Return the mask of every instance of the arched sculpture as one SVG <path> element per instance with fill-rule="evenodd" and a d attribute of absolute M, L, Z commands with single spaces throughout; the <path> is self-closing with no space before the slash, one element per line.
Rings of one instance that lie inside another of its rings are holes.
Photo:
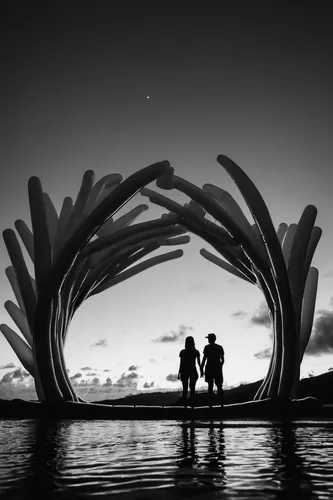
<path fill-rule="evenodd" d="M 316 208 L 311 205 L 306 207 L 298 223 L 288 226 L 282 222 L 276 233 L 267 207 L 257 188 L 241 168 L 226 156 L 220 155 L 217 159 L 236 183 L 252 214 L 255 224 L 251 225 L 239 206 L 230 194 L 219 187 L 209 184 L 204 185 L 202 189 L 175 175 L 170 178 L 170 170 L 156 182 L 161 189 L 176 189 L 191 197 L 189 205 L 182 206 L 158 193 L 145 188 L 141 192 L 153 202 L 178 215 L 185 228 L 201 237 L 215 249 L 225 260 L 222 260 L 204 249 L 201 250 L 201 255 L 236 276 L 260 288 L 266 300 L 272 321 L 273 335 L 273 350 L 268 374 L 254 399 L 275 398 L 287 399 L 296 395 L 300 371 L 300 364 L 311 333 L 313 320 L 318 278 L 318 269 L 310 267 L 313 255 L 321 235 L 321 229 L 314 226 L 317 212 Z M 204 217 L 207 211 L 220 225 L 213 223 Z"/>
<path fill-rule="evenodd" d="M 39 178 L 31 177 L 28 185 L 32 232 L 22 220 L 16 221 L 15 226 L 34 265 L 34 278 L 30 276 L 15 231 L 8 229 L 4 231 L 3 236 L 12 264 L 5 272 L 13 289 L 18 305 L 9 300 L 4 305 L 26 340 L 24 340 L 7 325 L 1 324 L 0 329 L 29 373 L 34 377 L 37 394 L 40 401 L 54 402 L 67 401 L 80 401 L 71 384 L 66 369 L 63 350 L 69 324 L 76 310 L 90 296 L 96 294 L 152 266 L 182 256 L 182 249 L 156 256 L 133 265 L 163 245 L 177 245 L 189 242 L 189 236 L 181 236 L 186 230 L 178 224 L 178 217 L 167 217 L 129 226 L 148 206 L 140 205 L 113 222 L 113 215 L 143 187 L 170 169 L 169 162 L 160 162 L 138 171 L 125 180 L 118 174 L 107 175 L 94 184 L 94 172 L 90 170 L 84 173 L 80 190 L 74 205 L 71 198 L 65 197 L 59 217 L 49 196 L 43 192 Z"/>
<path fill-rule="evenodd" d="M 310 267 L 313 255 L 321 235 L 321 229 L 315 226 L 316 208 L 310 205 L 306 207 L 298 223 L 288 226 L 282 222 L 276 232 L 268 210 L 258 190 L 242 169 L 226 156 L 220 155 L 218 161 L 235 181 L 253 216 L 255 224 L 249 222 L 239 206 L 230 194 L 217 186 L 205 184 L 202 189 L 175 175 L 168 162 L 156 163 L 137 172 L 125 180 L 118 174 L 108 175 L 94 184 L 94 172 L 88 171 L 84 174 L 81 187 L 74 206 L 70 198 L 65 198 L 59 217 L 47 193 L 42 192 L 40 180 L 36 177 L 29 179 L 29 197 L 32 225 L 32 233 L 23 221 L 16 221 L 15 226 L 34 265 L 35 279 L 30 276 L 15 232 L 10 229 L 4 231 L 4 239 L 12 264 L 6 271 L 18 303 L 7 301 L 5 307 L 24 337 L 25 341 L 6 325 L 0 325 L 1 330 L 25 367 L 35 378 L 36 391 L 40 400 L 54 403 L 62 401 L 79 402 L 67 374 L 63 351 L 69 324 L 77 308 L 90 296 L 98 293 L 152 266 L 182 256 L 182 251 L 178 250 L 153 257 L 133 266 L 141 259 L 163 245 L 175 245 L 189 242 L 189 236 L 178 236 L 187 231 L 194 233 L 212 246 L 224 260 L 203 249 L 201 255 L 236 276 L 258 287 L 264 295 L 271 315 L 274 338 L 272 357 L 267 375 L 255 399 L 280 398 L 286 400 L 294 395 L 299 378 L 300 364 L 311 333 L 318 279 L 318 269 Z M 160 219 L 129 226 L 148 206 L 140 205 L 115 221 L 111 219 L 121 207 L 139 191 L 153 202 L 170 211 Z M 169 190 L 174 188 L 189 196 L 191 201 L 183 206 L 144 186 L 157 179 L 158 188 Z M 207 211 L 218 223 L 205 217 Z"/>

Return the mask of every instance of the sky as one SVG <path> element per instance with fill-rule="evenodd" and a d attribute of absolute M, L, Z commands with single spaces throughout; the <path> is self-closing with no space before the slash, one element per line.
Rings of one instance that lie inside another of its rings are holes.
<path fill-rule="evenodd" d="M 42 5 L 10 2 L 3 8 L 5 60 L 2 80 L 0 229 L 12 228 L 19 217 L 30 224 L 27 187 L 29 177 L 37 175 L 59 211 L 65 196 L 76 197 L 84 171 L 93 169 L 97 179 L 114 171 L 126 178 L 138 169 L 167 158 L 178 175 L 201 187 L 205 183 L 215 184 L 230 192 L 250 216 L 236 186 L 216 161 L 217 154 L 226 154 L 242 167 L 257 186 L 267 204 L 275 226 L 297 222 L 305 206 L 312 203 L 319 210 L 316 224 L 324 230 L 313 261 L 320 274 L 313 334 L 315 338 L 303 360 L 301 376 L 326 372 L 333 364 L 333 204 L 332 131 L 333 45 L 332 8 L 295 5 L 236 2 L 218 7 L 216 2 L 201 4 L 126 2 L 105 2 L 46 2 Z M 176 376 L 185 336 L 192 335 L 201 354 L 209 332 L 215 332 L 225 351 L 225 388 L 266 376 L 271 340 L 262 294 L 255 287 L 234 278 L 199 255 L 200 248 L 212 249 L 193 234 L 181 258 L 152 268 L 85 302 L 73 318 L 65 348 L 66 365 L 78 393 L 89 400 L 99 400 L 144 391 L 181 389 Z M 4 337 L 0 336 L 0 398 L 36 399 L 33 383 Z M 14 297 L 3 270 L 11 264 L 2 239 L 0 243 L 0 296 L 3 302 Z M 164 211 L 152 204 L 138 222 L 159 217 Z M 124 208 L 123 213 L 148 199 L 138 195 Z M 4 307 L 0 309 L 0 322 L 14 327 Z M 175 191 L 169 196 L 183 203 L 189 200 Z M 197 388 L 206 388 L 203 379 L 199 379 Z"/>

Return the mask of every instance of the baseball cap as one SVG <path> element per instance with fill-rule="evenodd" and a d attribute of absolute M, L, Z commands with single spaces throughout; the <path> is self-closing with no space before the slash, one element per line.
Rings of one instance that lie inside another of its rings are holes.
<path fill-rule="evenodd" d="M 204 338 L 212 338 L 216 340 L 216 335 L 214 333 L 210 333 Z"/>

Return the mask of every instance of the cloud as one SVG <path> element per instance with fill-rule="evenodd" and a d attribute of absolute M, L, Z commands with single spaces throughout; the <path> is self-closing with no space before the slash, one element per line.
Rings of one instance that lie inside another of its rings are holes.
<path fill-rule="evenodd" d="M 1 382 L 3 383 L 7 383 L 12 381 L 13 377 L 12 378 L 12 373 L 10 372 L 8 373 L 7 373 L 2 377 Z"/>
<path fill-rule="evenodd" d="M 318 316 L 314 323 L 312 334 L 305 351 L 305 355 L 319 356 L 325 354 L 329 354 L 333 353 L 333 311 L 327 310 L 319 310 L 317 312 Z M 253 355 L 255 358 L 260 359 L 269 358 L 271 355 L 271 348 L 267 348 Z M 256 320 L 257 324 L 265 324 L 265 311 L 263 306 L 261 306 L 260 312 L 262 313 L 256 316 L 261 318 L 260 321 Z M 330 304 L 333 305 L 333 298 L 330 299 Z"/>
<path fill-rule="evenodd" d="M 114 385 L 115 387 L 122 388 L 127 388 L 136 389 L 137 387 L 139 375 L 135 372 L 131 372 L 128 374 L 123 373 L 121 376 Z"/>
<path fill-rule="evenodd" d="M 100 394 L 100 389 L 95 387 L 89 387 L 87 391 L 86 390 L 85 395 L 89 394 L 93 395 L 96 394 Z M 79 394 L 79 391 L 78 392 Z"/>
<path fill-rule="evenodd" d="M 244 311 L 242 310 L 238 310 L 234 312 L 233 311 L 232 316 L 235 318 L 240 319 L 244 319 L 247 315 L 248 314 Z"/>
<path fill-rule="evenodd" d="M 93 368 L 88 366 L 86 366 L 82 368 L 79 369 L 82 371 L 86 371 L 93 370 Z"/>
<path fill-rule="evenodd" d="M 1 381 L 3 383 L 9 383 L 15 380 L 15 381 L 20 382 L 24 381 L 24 379 L 30 376 L 30 374 L 22 369 L 23 368 L 19 368 L 14 371 L 6 373 L 2 378 Z"/>
<path fill-rule="evenodd" d="M 91 380 L 82 378 L 82 375 L 82 374 L 75 374 L 77 375 L 70 378 L 70 379 L 73 385 L 74 387 L 75 385 L 76 390 L 81 387 L 95 386 L 99 386 L 100 388 L 101 384 L 100 379 L 97 377 Z M 80 375 L 81 375 L 81 376 L 77 376 Z"/>
<path fill-rule="evenodd" d="M 152 358 L 150 358 L 149 361 L 149 363 L 154 364 L 156 364 L 156 359 Z"/>
<path fill-rule="evenodd" d="M 113 386 L 112 382 L 110 377 L 107 378 L 105 383 L 103 383 L 103 387 L 109 387 Z"/>
<path fill-rule="evenodd" d="M 87 373 L 85 371 L 76 373 L 71 380 L 77 394 L 88 401 L 100 401 L 106 399 L 110 399 L 121 398 L 138 392 L 137 386 L 140 379 L 140 375 L 134 371 L 129 373 L 123 373 L 115 384 L 110 377 L 102 380 L 98 377 L 90 378 L 87 379 L 83 376 Z M 18 370 L 12 370 L 5 374 L 0 381 L 0 399 L 7 399 L 20 398 L 26 400 L 37 400 L 37 395 L 35 389 L 34 379 L 23 369 L 19 368 Z"/>
<path fill-rule="evenodd" d="M 15 368 L 15 364 L 11 362 L 5 365 L 1 365 L 0 368 L 1 369 L 6 369 Z"/>
<path fill-rule="evenodd" d="M 88 401 L 100 401 L 106 399 L 122 398 L 130 394 L 137 393 L 138 391 L 137 387 L 140 376 L 134 372 L 124 373 L 114 383 L 109 376 L 106 380 L 102 382 L 97 376 L 92 380 L 87 380 L 81 379 L 73 381 L 73 385 L 75 385 L 76 392 L 79 396 Z"/>
<path fill-rule="evenodd" d="M 306 349 L 305 354 L 310 355 L 319 356 L 317 355 L 332 353 L 333 351 L 333 311 L 321 310 L 317 313 L 321 315 L 315 320 L 312 335 L 310 339 Z"/>
<path fill-rule="evenodd" d="M 272 327 L 271 326 L 271 321 L 268 308 L 266 303 L 261 303 L 259 307 L 255 313 L 254 313 L 250 319 L 251 324 L 254 325 L 264 326 L 268 328 Z"/>
<path fill-rule="evenodd" d="M 108 343 L 107 339 L 104 338 L 99 340 L 93 344 L 91 344 L 91 347 L 101 347 L 103 348 L 107 346 L 108 344 Z"/>
<path fill-rule="evenodd" d="M 111 369 L 104 369 L 103 372 L 111 372 Z"/>
<path fill-rule="evenodd" d="M 257 359 L 266 359 L 271 357 L 272 353 L 272 349 L 269 347 L 266 348 L 254 354 L 254 357 Z"/>
<path fill-rule="evenodd" d="M 91 372 L 90 372 L 85 375 L 89 376 L 97 376 L 97 373 Z"/>
<path fill-rule="evenodd" d="M 2 378 L 0 382 L 0 398 L 4 399 L 21 398 L 21 399 L 36 400 L 37 398 L 34 381 L 33 377 L 27 372 L 21 368 L 19 368 L 11 372 L 7 372 Z"/>
<path fill-rule="evenodd" d="M 170 374 L 166 376 L 166 380 L 170 382 L 177 382 L 178 380 L 178 374 Z"/>
<path fill-rule="evenodd" d="M 154 381 L 150 382 L 152 383 L 145 382 L 143 386 L 144 389 L 146 389 L 154 387 Z"/>
<path fill-rule="evenodd" d="M 128 369 L 128 371 L 136 371 L 138 368 L 139 367 L 135 365 L 131 365 Z"/>
<path fill-rule="evenodd" d="M 113 384 L 110 378 L 107 378 L 103 385 L 98 377 L 96 377 L 91 380 L 80 377 L 73 378 L 71 380 L 77 394 L 81 397 L 89 401 L 98 400 L 109 398 L 110 393 L 113 389 L 112 388 Z"/>
<path fill-rule="evenodd" d="M 193 327 L 187 325 L 179 324 L 177 331 L 173 330 L 169 333 L 161 336 L 156 339 L 153 340 L 153 342 L 165 343 L 178 342 L 182 342 L 185 337 L 188 333 L 189 331 L 193 330 Z"/>
<path fill-rule="evenodd" d="M 20 368 L 17 368 L 13 373 L 13 378 L 22 379 L 26 378 L 27 377 L 31 375 L 26 371 L 25 371 Z"/>

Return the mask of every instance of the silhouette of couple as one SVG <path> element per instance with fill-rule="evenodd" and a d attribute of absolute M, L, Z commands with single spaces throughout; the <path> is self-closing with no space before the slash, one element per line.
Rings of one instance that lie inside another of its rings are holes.
<path fill-rule="evenodd" d="M 223 375 L 222 370 L 224 362 L 224 348 L 220 345 L 216 344 L 216 334 L 210 333 L 206 336 L 208 343 L 205 347 L 203 353 L 203 359 L 200 365 L 200 353 L 195 347 L 194 337 L 190 336 L 186 337 L 185 342 L 185 349 L 180 350 L 180 362 L 178 378 L 182 383 L 183 388 L 182 397 L 185 407 L 187 403 L 188 386 L 190 389 L 190 396 L 192 405 L 195 392 L 195 388 L 198 377 L 198 373 L 196 367 L 196 362 L 198 363 L 201 377 L 205 376 L 205 380 L 208 384 L 209 405 L 212 406 L 213 400 L 213 394 L 214 382 L 216 386 L 221 406 L 223 406 Z"/>

